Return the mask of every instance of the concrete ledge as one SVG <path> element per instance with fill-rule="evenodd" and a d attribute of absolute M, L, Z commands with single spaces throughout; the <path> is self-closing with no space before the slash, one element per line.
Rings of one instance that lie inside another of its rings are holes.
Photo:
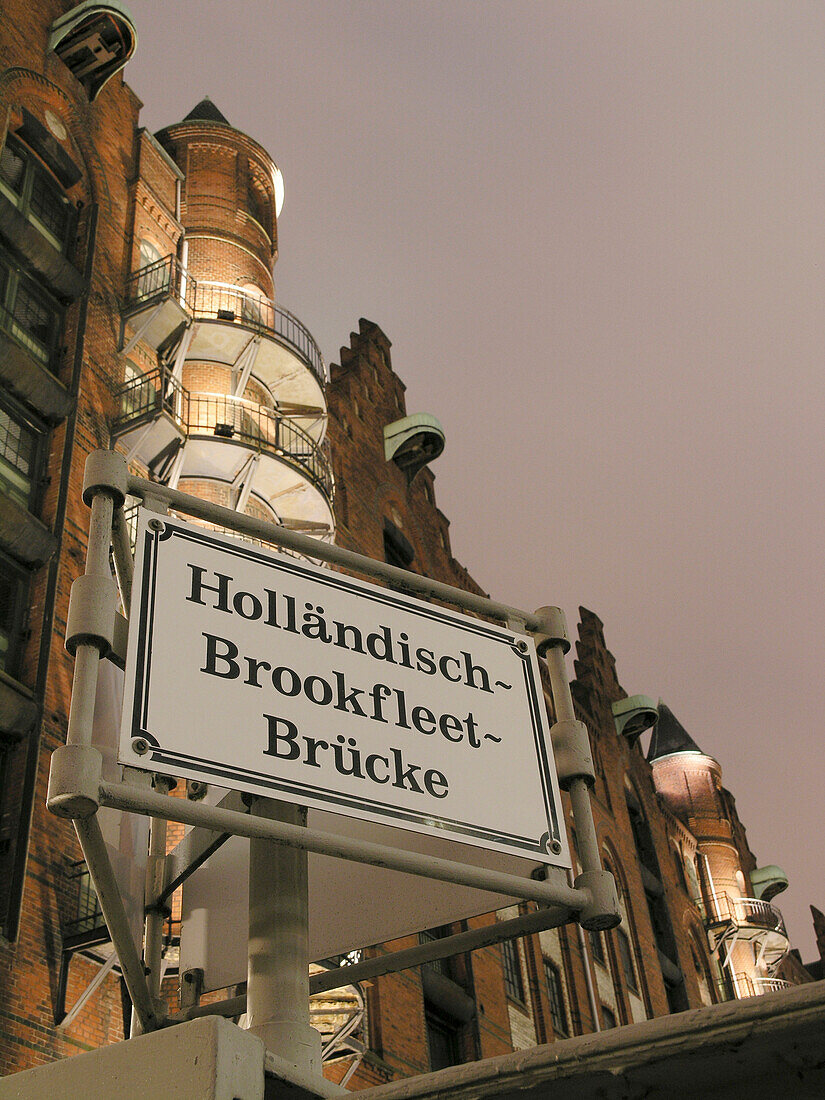
<path fill-rule="evenodd" d="M 52 555 L 57 545 L 57 539 L 42 522 L 4 493 L 0 493 L 0 545 L 8 553 L 19 561 L 35 567 L 43 565 Z"/>
<path fill-rule="evenodd" d="M 781 992 L 690 1011 L 592 1035 L 583 1036 L 366 1090 L 360 1094 L 367 1100 L 543 1100 L 636 1100 L 673 1097 L 775 1098 L 778 1093 L 801 1100 L 825 1097 L 825 982 L 815 982 Z"/>
<path fill-rule="evenodd" d="M 322 1100 L 347 1093 L 327 1081 L 311 1082 L 290 1065 L 265 1050 L 262 1040 L 218 1016 L 201 1018 L 0 1079 L 0 1100 L 43 1100 L 47 1098 L 81 1098 L 85 1100 L 197 1100 Z"/>
<path fill-rule="evenodd" d="M 16 741 L 23 739 L 33 728 L 39 716 L 39 708 L 32 691 L 0 670 L 0 740 L 5 739 Z"/>
<path fill-rule="evenodd" d="M 73 404 L 70 394 L 58 379 L 44 366 L 7 334 L 0 332 L 0 379 L 13 395 L 36 410 L 51 423 L 55 423 L 67 417 Z"/>

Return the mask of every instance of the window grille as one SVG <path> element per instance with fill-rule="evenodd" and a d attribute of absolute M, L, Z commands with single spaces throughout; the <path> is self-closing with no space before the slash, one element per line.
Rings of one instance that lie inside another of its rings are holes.
<path fill-rule="evenodd" d="M 565 1036 L 569 1033 L 564 995 L 563 980 L 558 967 L 545 958 L 544 964 L 551 1020 L 554 1034 L 558 1036 Z"/>
<path fill-rule="evenodd" d="M 520 955 L 517 942 L 513 940 L 502 941 L 502 956 L 505 991 L 508 998 L 521 1003 L 525 1003 L 525 995 L 523 977 L 521 967 Z"/>
<path fill-rule="evenodd" d="M 33 484 L 35 476 L 38 437 L 36 432 L 18 418 L 7 408 L 0 404 L 0 484 L 6 493 L 25 508 L 28 508 L 33 494 Z"/>
<path fill-rule="evenodd" d="M 11 265 L 4 257 L 0 256 L 0 326 L 40 362 L 49 368 L 56 345 L 60 315 L 58 308 L 50 299 Z"/>
<path fill-rule="evenodd" d="M 428 1006 L 425 1011 L 425 1021 L 431 1070 L 435 1071 L 457 1064 L 461 1061 L 460 1042 L 460 1027 Z"/>
<path fill-rule="evenodd" d="M 64 252 L 70 236 L 73 220 L 73 209 L 62 188 L 31 151 L 13 137 L 9 137 L 0 155 L 0 190 L 58 251 Z"/>
<path fill-rule="evenodd" d="M 604 944 L 601 932 L 591 930 L 589 934 L 593 956 L 596 962 L 603 966 L 606 966 L 606 960 L 604 948 Z"/>
<path fill-rule="evenodd" d="M 425 944 L 430 943 L 450 936 L 450 931 L 449 926 L 443 926 L 423 931 L 419 933 L 419 944 Z M 431 960 L 422 964 L 424 966 L 447 977 L 452 978 L 451 961 L 449 957 Z"/>
<path fill-rule="evenodd" d="M 11 676 L 16 676 L 23 639 L 23 624 L 25 612 L 27 587 L 25 575 L 3 556 L 0 556 L 0 669 Z"/>

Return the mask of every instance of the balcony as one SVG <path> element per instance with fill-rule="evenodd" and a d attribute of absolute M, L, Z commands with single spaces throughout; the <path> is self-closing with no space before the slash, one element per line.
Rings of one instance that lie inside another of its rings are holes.
<path fill-rule="evenodd" d="M 715 931 L 718 944 L 724 939 L 732 943 L 742 941 L 753 943 L 757 953 L 757 964 L 763 963 L 769 970 L 777 965 L 788 951 L 789 941 L 781 912 L 769 902 L 754 898 L 738 897 L 723 894 L 713 896 L 710 900 L 706 921 L 709 928 Z"/>
<path fill-rule="evenodd" d="M 197 285 L 175 256 L 170 255 L 137 270 L 127 279 L 126 294 L 122 313 L 124 324 L 128 322 L 132 329 L 132 335 L 122 350 L 125 355 L 139 340 L 143 340 L 156 350 L 173 336 L 176 331 L 190 324 Z"/>
<path fill-rule="evenodd" d="M 189 395 L 188 438 L 181 477 L 212 477 L 228 483 L 238 479 L 252 452 L 258 456 L 254 479 L 254 492 L 269 503 L 286 524 L 300 523 L 304 528 L 317 527 L 319 533 L 332 527 L 333 478 L 328 458 L 317 441 L 293 421 L 268 407 L 243 399 L 221 394 L 193 393 Z"/>
<path fill-rule="evenodd" d="M 179 477 L 212 479 L 233 484 L 248 476 L 244 473 L 251 456 L 255 456 L 254 493 L 270 504 L 283 523 L 322 536 L 332 530 L 333 478 L 328 458 L 317 441 L 293 420 L 266 406 L 224 394 L 190 393 L 164 369 L 160 368 L 131 380 L 118 391 L 119 411 L 111 427 L 112 437 L 125 445 L 129 459 L 138 461 L 158 473 L 166 459 L 186 443 Z"/>
<path fill-rule="evenodd" d="M 318 427 L 311 432 L 319 439 L 323 436 L 325 404 L 324 393 L 325 369 L 322 355 L 312 335 L 292 313 L 260 295 L 255 295 L 239 287 L 213 282 L 199 281 L 194 296 L 194 332 L 187 354 L 188 359 L 219 363 L 231 367 L 236 376 L 253 375 L 269 389 L 275 401 L 286 414 L 318 421 Z"/>
<path fill-rule="evenodd" d="M 112 438 L 120 441 L 127 448 L 127 457 L 151 468 L 166 454 L 178 448 L 186 436 L 189 417 L 189 394 L 165 368 L 159 368 L 130 380 L 115 395 L 119 403 L 119 410 L 111 426 Z"/>
<path fill-rule="evenodd" d="M 757 977 L 750 980 L 754 991 L 754 995 L 759 995 L 767 993 L 782 991 L 794 987 L 792 982 L 782 979 L 763 977 Z"/>

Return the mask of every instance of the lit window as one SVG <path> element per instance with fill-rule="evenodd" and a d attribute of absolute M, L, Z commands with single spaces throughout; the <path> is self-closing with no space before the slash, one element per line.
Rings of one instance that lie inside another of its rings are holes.
<path fill-rule="evenodd" d="M 139 243 L 139 266 L 135 300 L 140 301 L 151 298 L 169 289 L 171 270 L 171 257 L 165 258 L 157 246 L 151 241 L 143 238 Z"/>
<path fill-rule="evenodd" d="M 545 958 L 544 964 L 551 1019 L 554 1034 L 558 1036 L 566 1036 L 568 1032 L 567 1016 L 564 997 L 562 974 L 556 965 Z"/>
<path fill-rule="evenodd" d="M 71 204 L 58 183 L 27 147 L 10 135 L 0 154 L 0 190 L 55 248 L 63 252 L 68 242 L 73 221 Z"/>
<path fill-rule="evenodd" d="M 33 283 L 0 258 L 0 326 L 13 337 L 44 365 L 49 365 L 56 344 L 60 314 L 55 304 Z"/>
<path fill-rule="evenodd" d="M 27 587 L 25 574 L 13 565 L 11 561 L 0 553 L 0 669 L 12 676 L 17 675 L 23 640 L 23 625 L 26 602 Z"/>
<path fill-rule="evenodd" d="M 0 403 L 0 489 L 26 509 L 30 508 L 37 490 L 37 473 L 41 434 L 16 408 Z"/>
<path fill-rule="evenodd" d="M 508 998 L 521 1003 L 525 1003 L 525 993 L 519 952 L 517 942 L 513 940 L 502 941 L 502 956 L 505 991 Z"/>

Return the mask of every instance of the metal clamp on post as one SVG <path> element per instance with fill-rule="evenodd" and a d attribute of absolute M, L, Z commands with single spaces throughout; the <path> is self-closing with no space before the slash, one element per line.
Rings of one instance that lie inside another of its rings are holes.
<path fill-rule="evenodd" d="M 128 468 L 124 456 L 115 451 L 105 450 L 97 450 L 88 455 L 84 468 L 83 495 L 84 503 L 90 507 L 96 494 L 105 493 L 111 497 L 115 508 L 122 507 L 128 492 Z"/>
<path fill-rule="evenodd" d="M 67 619 L 65 648 L 74 656 L 80 645 L 94 645 L 103 657 L 114 650 L 115 625 L 118 597 L 117 585 L 112 578 L 96 574 L 85 574 L 75 579 L 71 588 Z"/>
<path fill-rule="evenodd" d="M 57 816 L 71 819 L 92 817 L 99 809 L 99 793 L 102 770 L 102 753 L 90 745 L 72 744 L 60 746 L 52 753 L 47 795 L 47 808 Z"/>
<path fill-rule="evenodd" d="M 550 733 L 559 784 L 561 790 L 569 790 L 572 782 L 577 779 L 582 779 L 590 789 L 595 785 L 595 774 L 587 729 L 584 723 L 576 720 L 564 720 L 555 723 L 551 728 Z"/>
<path fill-rule="evenodd" d="M 603 870 L 580 873 L 575 880 L 574 887 L 585 889 L 590 894 L 591 900 L 580 912 L 578 920 L 580 925 L 587 930 L 594 931 L 609 930 L 622 922 L 614 877 L 610 872 Z"/>
<path fill-rule="evenodd" d="M 537 609 L 534 614 L 538 621 L 538 627 L 532 631 L 534 638 L 538 655 L 543 657 L 549 648 L 558 646 L 565 655 L 570 650 L 571 644 L 567 628 L 566 617 L 560 608 L 552 606 L 544 606 Z"/>

